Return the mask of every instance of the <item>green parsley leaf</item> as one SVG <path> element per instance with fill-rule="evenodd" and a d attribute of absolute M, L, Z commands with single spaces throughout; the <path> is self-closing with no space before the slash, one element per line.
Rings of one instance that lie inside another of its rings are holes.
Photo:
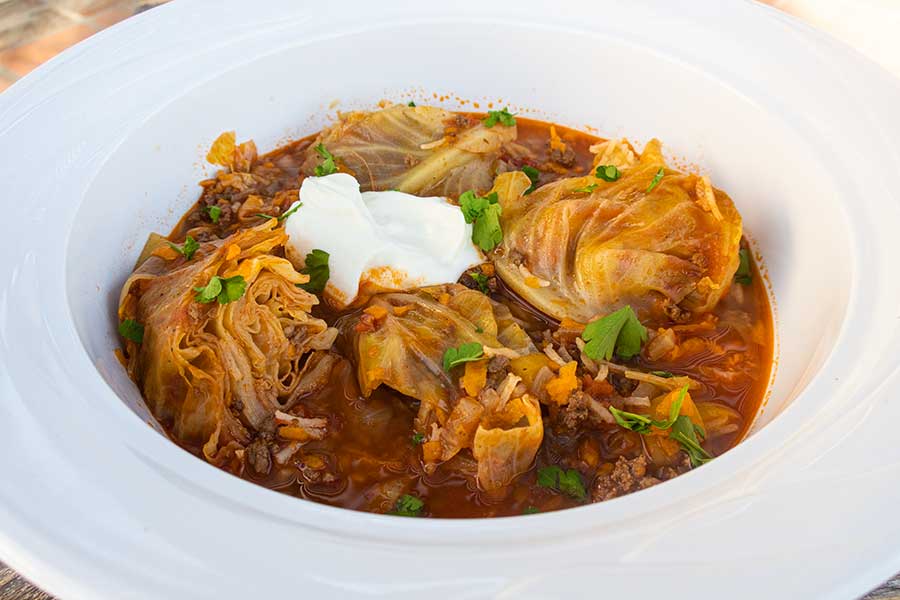
<path fill-rule="evenodd" d="M 296 284 L 298 286 L 308 292 L 316 294 L 322 292 L 325 288 L 330 277 L 329 258 L 329 253 L 319 249 L 314 249 L 305 256 L 305 265 L 299 272 L 309 275 L 310 279 L 307 283 Z"/>
<path fill-rule="evenodd" d="M 488 128 L 495 126 L 498 122 L 504 126 L 514 126 L 516 123 L 513 112 L 509 114 L 508 107 L 504 107 L 504 109 L 497 111 L 489 111 L 487 117 L 483 119 L 483 124 Z"/>
<path fill-rule="evenodd" d="M 540 511 L 537 507 L 533 506 L 529 506 L 524 509 L 522 513 L 523 515 L 540 513 Z"/>
<path fill-rule="evenodd" d="M 403 494 L 397 501 L 393 510 L 388 513 L 389 514 L 398 516 L 415 517 L 420 517 L 424 507 L 424 502 L 415 496 L 408 494 Z"/>
<path fill-rule="evenodd" d="M 594 183 L 587 186 L 573 190 L 574 192 L 579 193 L 587 193 L 589 194 L 596 190 L 597 187 L 599 187 L 599 184 Z"/>
<path fill-rule="evenodd" d="M 132 319 L 125 319 L 118 325 L 118 333 L 124 338 L 141 345 L 143 339 L 144 329 L 143 325 Z"/>
<path fill-rule="evenodd" d="M 212 223 L 217 225 L 222 211 L 220 207 L 216 205 L 211 206 L 205 207 L 204 211 L 205 210 L 209 216 Z"/>
<path fill-rule="evenodd" d="M 425 435 L 419 432 L 415 432 L 412 436 L 412 443 L 415 445 L 419 445 L 425 442 Z"/>
<path fill-rule="evenodd" d="M 660 167 L 650 184 L 646 190 L 646 193 L 649 193 L 651 191 L 659 184 L 665 173 L 663 167 Z"/>
<path fill-rule="evenodd" d="M 658 370 L 656 371 L 650 371 L 650 374 L 663 378 L 672 378 L 675 376 L 672 372 L 668 371 L 664 371 Z"/>
<path fill-rule="evenodd" d="M 413 101 L 409 101 L 407 105 L 409 107 L 416 107 L 416 103 Z"/>
<path fill-rule="evenodd" d="M 526 165 L 521 169 L 524 174 L 528 177 L 532 184 L 523 192 L 523 195 L 527 195 L 531 193 L 536 189 L 539 182 L 540 174 L 539 170 L 531 166 Z"/>
<path fill-rule="evenodd" d="M 223 278 L 215 274 L 210 280 L 206 286 L 194 287 L 194 291 L 198 292 L 195 296 L 195 300 L 200 303 L 209 303 L 215 300 L 220 304 L 226 304 L 237 300 L 242 297 L 246 289 L 246 283 L 243 276 L 239 275 L 227 278 Z"/>
<path fill-rule="evenodd" d="M 483 356 L 483 345 L 477 342 L 469 342 L 461 345 L 457 348 L 448 348 L 443 355 L 443 369 L 448 372 L 454 367 L 462 363 L 480 360 Z"/>
<path fill-rule="evenodd" d="M 477 325 L 475 329 L 476 333 L 484 333 L 484 331 L 482 327 Z"/>
<path fill-rule="evenodd" d="M 607 182 L 612 182 L 616 181 L 621 177 L 621 173 L 615 165 L 600 165 L 596 167 L 595 174 L 594 176 Z"/>
<path fill-rule="evenodd" d="M 578 500 L 585 500 L 587 495 L 580 472 L 575 469 L 570 469 L 566 471 L 555 465 L 550 466 L 539 469 L 537 479 L 538 486 L 544 487 L 558 491 Z"/>
<path fill-rule="evenodd" d="M 502 210 L 498 202 L 498 196 L 496 192 L 491 193 L 483 197 L 476 196 L 475 191 L 469 190 L 460 195 L 459 203 L 466 222 L 473 224 L 472 241 L 487 253 L 502 242 L 503 237 L 499 219 Z"/>
<path fill-rule="evenodd" d="M 488 296 L 490 293 L 490 289 L 488 284 L 489 280 L 487 275 L 480 271 L 473 271 L 468 273 L 468 274 L 475 282 L 478 286 L 480 291 Z"/>
<path fill-rule="evenodd" d="M 739 250 L 739 265 L 734 277 L 734 281 L 742 285 L 750 285 L 752 282 L 752 269 L 751 269 L 749 252 L 747 249 L 743 248 Z"/>
<path fill-rule="evenodd" d="M 260 217 L 266 219 L 275 219 L 279 222 L 283 221 L 288 217 L 296 212 L 303 204 L 299 202 L 287 211 L 281 215 L 277 217 L 264 213 L 256 213 L 255 216 Z"/>
<path fill-rule="evenodd" d="M 623 411 L 611 406 L 609 409 L 618 424 L 622 427 L 641 434 L 648 434 L 655 428 L 664 430 L 672 428 L 678 417 L 689 387 L 686 384 L 680 391 L 679 396 L 672 403 L 669 408 L 669 413 L 667 419 L 663 420 L 656 420 L 644 415 Z"/>
<path fill-rule="evenodd" d="M 697 426 L 686 416 L 679 416 L 675 421 L 668 436 L 681 444 L 682 449 L 688 454 L 692 467 L 698 467 L 712 459 L 712 456 L 703 449 L 698 439 L 698 434 L 705 438 L 705 433 L 701 427 Z"/>
<path fill-rule="evenodd" d="M 624 359 L 628 359 L 639 353 L 641 346 L 648 338 L 647 330 L 640 322 L 630 306 L 626 306 L 600 319 L 593 321 L 587 325 L 582 333 L 582 338 L 586 343 L 584 350 L 589 357 L 595 360 L 610 360 L 614 353 Z"/>
<path fill-rule="evenodd" d="M 171 242 L 167 242 L 170 247 L 184 256 L 186 260 L 191 260 L 196 252 L 199 248 L 199 243 L 188 234 L 183 245 L 179 246 Z"/>
<path fill-rule="evenodd" d="M 316 176 L 324 176 L 336 173 L 337 169 L 333 155 L 328 151 L 322 143 L 319 143 L 314 149 L 317 154 L 324 159 L 322 163 L 314 168 L 314 172 Z"/>

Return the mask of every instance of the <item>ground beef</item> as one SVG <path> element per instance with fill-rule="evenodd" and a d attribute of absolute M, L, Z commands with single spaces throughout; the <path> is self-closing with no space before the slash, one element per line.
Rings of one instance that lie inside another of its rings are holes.
<path fill-rule="evenodd" d="M 245 454 L 246 462 L 252 472 L 256 475 L 263 476 L 268 475 L 271 469 L 272 461 L 271 454 L 268 443 L 263 438 L 258 438 L 247 446 Z"/>
<path fill-rule="evenodd" d="M 487 371 L 487 378 L 486 387 L 495 388 L 505 379 L 509 371 L 510 359 L 503 356 L 497 355 L 488 360 Z"/>
<path fill-rule="evenodd" d="M 475 272 L 481 272 L 475 269 L 464 272 L 459 279 L 458 282 L 468 288 L 475 290 L 484 292 L 477 281 L 472 277 L 470 273 Z M 487 283 L 488 293 L 493 293 L 497 291 L 498 285 L 496 278 L 492 276 L 487 278 Z"/>
<path fill-rule="evenodd" d="M 565 150 L 561 150 L 557 148 L 550 148 L 549 155 L 550 160 L 566 168 L 571 168 L 576 163 L 576 155 L 570 146 L 566 146 Z"/>
<path fill-rule="evenodd" d="M 591 399 L 589 395 L 581 391 L 575 391 L 570 395 L 567 403 L 558 414 L 558 421 L 565 429 L 572 430 L 576 429 L 590 417 L 590 408 Z"/>
<path fill-rule="evenodd" d="M 661 480 L 648 474 L 646 458 L 643 454 L 633 459 L 619 458 L 609 473 L 599 475 L 594 483 L 593 498 L 595 502 L 607 500 L 649 487 L 660 482 Z"/>
<path fill-rule="evenodd" d="M 611 373 L 609 376 L 609 380 L 617 393 L 623 397 L 629 397 L 637 386 L 638 382 L 634 380 L 625 377 L 616 373 Z"/>
<path fill-rule="evenodd" d="M 683 309 L 676 304 L 667 301 L 663 308 L 664 312 L 673 322 L 680 323 L 685 323 L 691 320 L 692 314 L 690 310 Z"/>

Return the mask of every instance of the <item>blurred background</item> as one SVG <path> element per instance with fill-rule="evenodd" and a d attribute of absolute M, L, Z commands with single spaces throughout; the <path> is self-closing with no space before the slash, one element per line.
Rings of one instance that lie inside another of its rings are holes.
<path fill-rule="evenodd" d="M 0 0 L 0 92 L 39 65 L 69 47 L 97 32 L 129 17 L 160 4 L 164 1 L 116 0 Z"/>

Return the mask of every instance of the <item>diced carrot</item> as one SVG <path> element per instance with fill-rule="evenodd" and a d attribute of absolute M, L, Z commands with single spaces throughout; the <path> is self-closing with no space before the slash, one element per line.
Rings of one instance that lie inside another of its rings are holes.
<path fill-rule="evenodd" d="M 283 426 L 278 428 L 278 432 L 279 436 L 285 439 L 300 441 L 307 441 L 311 438 L 308 432 L 303 428 L 295 426 Z"/>
<path fill-rule="evenodd" d="M 380 305 L 374 305 L 365 309 L 363 312 L 372 316 L 376 321 L 384 319 L 388 313 L 387 309 Z"/>
<path fill-rule="evenodd" d="M 227 260 L 232 260 L 238 257 L 241 252 L 241 248 L 236 244 L 230 244 L 227 248 L 225 258 Z"/>
<path fill-rule="evenodd" d="M 413 308 L 413 305 L 409 304 L 409 305 L 394 306 L 393 311 L 396 316 L 403 316 Z"/>
<path fill-rule="evenodd" d="M 437 462 L 441 455 L 441 445 L 439 440 L 435 440 L 433 441 L 428 441 L 422 444 L 423 458 L 425 462 Z"/>
<path fill-rule="evenodd" d="M 450 297 L 449 293 L 443 292 L 439 297 L 439 302 L 444 305 L 448 305 L 450 301 L 451 297 Z"/>
<path fill-rule="evenodd" d="M 469 396 L 476 398 L 486 384 L 487 370 L 487 360 L 466 362 L 464 375 L 460 379 L 460 384 Z"/>
<path fill-rule="evenodd" d="M 495 269 L 493 263 L 483 263 L 480 267 L 483 274 L 489 277 L 495 275 Z"/>
<path fill-rule="evenodd" d="M 159 257 L 165 260 L 173 260 L 177 258 L 180 254 L 178 251 L 167 245 L 161 245 L 154 249 L 151 253 L 151 255 Z"/>
<path fill-rule="evenodd" d="M 585 328 L 585 324 L 574 320 L 564 316 L 560 323 L 559 329 L 569 330 L 576 331 L 581 331 Z"/>
<path fill-rule="evenodd" d="M 558 376 L 553 378 L 547 383 L 545 388 L 551 400 L 557 404 L 562 405 L 566 404 L 571 393 L 579 388 L 579 381 L 576 375 L 577 364 L 575 361 L 571 361 L 560 368 Z"/>

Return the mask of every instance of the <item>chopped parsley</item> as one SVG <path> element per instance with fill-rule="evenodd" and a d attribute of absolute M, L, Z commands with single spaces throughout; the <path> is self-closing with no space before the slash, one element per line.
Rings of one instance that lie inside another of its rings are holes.
<path fill-rule="evenodd" d="M 626 306 L 614 312 L 590 323 L 585 327 L 581 337 L 586 343 L 584 350 L 589 357 L 595 360 L 611 360 L 614 353 L 623 359 L 628 359 L 639 353 L 642 345 L 648 338 L 647 330 L 641 323 L 630 306 Z"/>
<path fill-rule="evenodd" d="M 522 513 L 523 515 L 540 513 L 540 511 L 537 507 L 533 506 L 529 506 L 524 509 Z"/>
<path fill-rule="evenodd" d="M 222 211 L 220 207 L 216 205 L 211 206 L 205 207 L 204 211 L 205 210 L 209 216 L 212 223 L 217 225 Z"/>
<path fill-rule="evenodd" d="M 692 467 L 697 467 L 707 462 L 712 458 L 701 446 L 697 436 L 705 437 L 705 432 L 702 427 L 695 424 L 686 416 L 679 416 L 674 423 L 668 436 L 679 443 L 684 451 L 688 454 Z"/>
<path fill-rule="evenodd" d="M 425 435 L 419 432 L 415 432 L 412 436 L 411 439 L 413 444 L 415 445 L 419 445 L 425 442 Z"/>
<path fill-rule="evenodd" d="M 144 329 L 143 325 L 132 319 L 125 319 L 118 325 L 118 332 L 123 338 L 141 345 L 143 339 Z"/>
<path fill-rule="evenodd" d="M 227 278 L 223 278 L 215 274 L 209 281 L 207 285 L 193 288 L 197 293 L 195 296 L 195 300 L 200 303 L 209 303 L 217 300 L 219 304 L 226 304 L 237 300 L 242 297 L 246 289 L 246 283 L 243 276 L 239 275 Z"/>
<path fill-rule="evenodd" d="M 557 465 L 552 465 L 538 470 L 537 482 L 539 486 L 555 490 L 567 495 L 578 500 L 585 500 L 587 496 L 581 474 L 575 469 L 569 469 L 565 471 Z"/>
<path fill-rule="evenodd" d="M 281 215 L 277 217 L 263 213 L 256 213 L 255 217 L 256 216 L 261 217 L 267 219 L 275 219 L 280 223 L 293 214 L 303 205 L 299 202 L 296 204 L 287 211 Z"/>
<path fill-rule="evenodd" d="M 734 281 L 742 285 L 750 285 L 752 281 L 752 271 L 751 269 L 749 252 L 747 249 L 743 248 L 739 250 L 739 265 L 734 277 Z"/>
<path fill-rule="evenodd" d="M 415 496 L 408 494 L 403 494 L 397 501 L 393 510 L 391 510 L 388 514 L 399 516 L 414 517 L 420 517 L 424 507 L 424 502 Z"/>
<path fill-rule="evenodd" d="M 490 295 L 490 288 L 488 284 L 489 280 L 488 276 L 483 273 L 479 271 L 473 271 L 468 273 L 468 274 L 475 282 L 478 286 L 479 290 L 486 295 Z"/>
<path fill-rule="evenodd" d="M 407 105 L 409 107 L 416 107 L 416 103 L 413 101 L 409 101 Z"/>
<path fill-rule="evenodd" d="M 469 342 L 461 345 L 457 348 L 448 348 L 443 355 L 443 369 L 448 372 L 455 366 L 468 362 L 480 360 L 483 356 L 483 345 L 477 342 Z"/>
<path fill-rule="evenodd" d="M 531 193 L 536 189 L 539 182 L 540 174 L 539 170 L 531 166 L 525 165 L 521 170 L 530 180 L 531 184 L 523 193 L 523 195 L 527 195 Z"/>
<path fill-rule="evenodd" d="M 644 415 L 620 410 L 610 405 L 609 409 L 618 424 L 622 427 L 641 434 L 648 434 L 655 428 L 663 430 L 670 429 L 679 417 L 679 414 L 689 387 L 686 384 L 681 390 L 678 397 L 670 404 L 668 418 L 664 420 L 656 420 Z"/>
<path fill-rule="evenodd" d="M 615 165 L 600 165 L 596 167 L 595 174 L 596 177 L 607 182 L 612 182 L 616 181 L 621 177 L 621 173 Z"/>
<path fill-rule="evenodd" d="M 484 333 L 484 331 L 482 327 L 480 326 L 476 326 L 475 331 L 477 333 Z"/>
<path fill-rule="evenodd" d="M 658 371 L 650 371 L 650 374 L 663 378 L 672 378 L 675 376 L 672 372 L 668 371 L 656 370 Z"/>
<path fill-rule="evenodd" d="M 297 284 L 297 286 L 311 293 L 319 293 L 324 290 L 330 277 L 329 258 L 329 253 L 319 249 L 314 249 L 305 256 L 305 266 L 299 271 L 309 276 L 309 282 Z"/>
<path fill-rule="evenodd" d="M 509 114 L 508 107 L 504 107 L 501 111 L 489 111 L 487 116 L 482 120 L 485 127 L 490 128 L 496 125 L 498 122 L 504 126 L 510 127 L 515 125 L 516 123 L 513 112 Z"/>
<path fill-rule="evenodd" d="M 336 173 L 337 169 L 335 162 L 334 156 L 326 149 L 324 145 L 320 143 L 314 149 L 319 156 L 323 158 L 323 163 L 315 167 L 314 172 L 316 176 L 324 176 Z"/>
<path fill-rule="evenodd" d="M 584 187 L 573 190 L 574 192 L 579 193 L 587 193 L 589 194 L 596 190 L 597 187 L 599 187 L 599 184 L 593 183 Z"/>
<path fill-rule="evenodd" d="M 191 260 L 196 252 L 199 248 L 199 243 L 188 234 L 183 245 L 179 246 L 171 242 L 167 242 L 170 247 L 184 256 L 186 260 Z"/>
<path fill-rule="evenodd" d="M 494 192 L 482 197 L 477 196 L 474 191 L 470 190 L 460 195 L 459 200 L 460 207 L 463 213 L 466 223 L 473 224 L 472 241 L 485 252 L 490 251 L 502 242 L 503 236 L 499 218 L 502 212 L 502 208 L 498 203 L 498 194 Z"/>
<path fill-rule="evenodd" d="M 660 167 L 645 192 L 648 193 L 654 189 L 658 185 L 662 179 L 665 173 L 663 167 Z"/>

